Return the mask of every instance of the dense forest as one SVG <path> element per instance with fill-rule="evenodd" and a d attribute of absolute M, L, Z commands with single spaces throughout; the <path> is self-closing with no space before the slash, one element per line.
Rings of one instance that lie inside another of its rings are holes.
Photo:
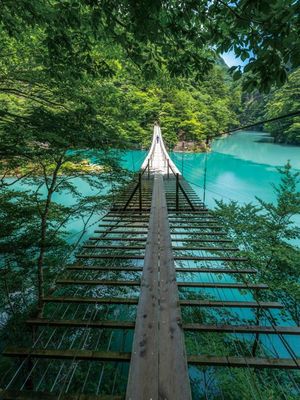
<path fill-rule="evenodd" d="M 300 91 L 300 69 L 296 69 L 288 74 L 288 81 L 280 88 L 272 88 L 269 94 L 264 94 L 257 91 L 242 94 L 242 111 L 240 118 L 243 125 L 254 123 L 264 120 L 275 118 L 281 115 L 288 115 L 299 111 L 300 107 L 299 95 Z M 263 129 L 272 135 L 275 143 L 293 144 L 300 145 L 300 117 L 297 115 L 276 122 L 265 124 L 259 124 L 258 129 Z"/>
<path fill-rule="evenodd" d="M 93 216 L 103 211 L 131 174 L 119 166 L 120 155 L 124 149 L 146 148 L 150 145 L 152 124 L 159 120 L 167 145 L 172 149 L 179 140 L 205 142 L 234 127 L 300 110 L 300 16 L 298 2 L 285 0 L 267 1 L 238 1 L 238 12 L 229 1 L 198 1 L 120 0 L 7 0 L 1 3 L 0 24 L 0 216 L 1 221 L 0 242 L 0 351 L 6 343 L 27 341 L 30 334 L 24 335 L 24 319 L 40 311 L 43 295 L 52 290 L 55 277 L 71 259 Z M 261 270 L 262 279 L 270 280 L 280 293 L 288 291 L 291 309 L 299 323 L 299 309 L 294 305 L 293 290 L 298 297 L 299 287 L 292 279 L 299 278 L 296 268 L 300 252 L 285 242 L 300 235 L 297 229 L 286 230 L 281 226 L 290 222 L 290 216 L 299 212 L 299 195 L 294 193 L 296 176 L 291 178 L 287 169 L 285 187 L 280 191 L 277 209 L 260 201 L 265 216 L 258 207 L 241 209 L 237 204 L 219 204 L 218 215 L 234 227 L 232 232 L 241 241 L 240 231 L 249 229 L 250 217 L 256 224 L 248 235 L 263 224 L 264 230 L 252 240 L 247 256 L 254 258 L 259 240 L 261 255 L 267 245 L 269 259 L 264 263 L 253 259 L 253 264 Z M 269 124 L 264 127 L 278 143 L 300 144 L 300 116 L 275 124 Z M 220 57 L 226 51 L 233 51 L 248 65 L 228 68 Z M 66 229 L 68 222 L 81 220 L 84 229 L 71 242 Z M 85 196 L 75 184 L 74 178 L 80 178 L 97 193 Z M 60 194 L 73 196 L 74 202 L 64 206 L 56 199 Z M 277 216 L 282 217 L 274 235 L 269 235 Z M 270 259 L 277 275 L 275 280 L 270 278 Z M 1 358 L 0 374 L 6 370 L 8 361 Z M 286 280 L 280 281 L 280 268 L 286 270 Z"/>

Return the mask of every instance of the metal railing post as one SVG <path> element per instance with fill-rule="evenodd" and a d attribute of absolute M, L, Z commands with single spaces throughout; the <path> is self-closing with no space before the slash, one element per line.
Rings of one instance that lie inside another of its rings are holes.
<path fill-rule="evenodd" d="M 139 208 L 141 212 L 142 209 L 142 175 L 143 174 L 139 173 Z"/>
<path fill-rule="evenodd" d="M 179 173 L 176 173 L 176 211 L 180 210 L 179 209 Z"/>
<path fill-rule="evenodd" d="M 148 160 L 147 166 L 148 170 L 148 179 L 150 179 L 150 168 L 149 157 Z"/>

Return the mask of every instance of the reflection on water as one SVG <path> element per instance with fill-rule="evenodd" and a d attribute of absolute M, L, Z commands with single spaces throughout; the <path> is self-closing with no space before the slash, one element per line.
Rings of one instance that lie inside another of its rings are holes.
<path fill-rule="evenodd" d="M 276 167 L 284 166 L 289 159 L 294 170 L 300 170 L 300 147 L 294 146 L 279 145 L 268 142 L 269 135 L 261 132 L 240 132 L 230 136 L 214 141 L 212 152 L 207 155 L 207 183 L 206 202 L 208 206 L 213 207 L 215 203 L 214 199 L 233 200 L 240 202 L 256 202 L 255 196 L 259 197 L 267 201 L 275 201 L 275 196 L 272 189 L 272 184 L 277 185 L 281 179 Z M 194 188 L 201 197 L 203 195 L 204 167 L 205 154 L 191 154 L 173 153 L 172 158 L 183 173 L 184 177 L 194 185 Z"/>
<path fill-rule="evenodd" d="M 238 158 L 239 159 L 253 162 L 257 164 L 263 164 L 271 166 L 281 166 L 285 164 L 287 160 L 291 160 L 292 164 L 295 169 L 300 169 L 300 147 L 288 145 L 274 144 L 272 139 L 267 133 L 249 131 L 247 132 L 239 132 L 223 139 L 215 140 L 213 146 L 213 152 L 216 153 L 229 154 Z"/>

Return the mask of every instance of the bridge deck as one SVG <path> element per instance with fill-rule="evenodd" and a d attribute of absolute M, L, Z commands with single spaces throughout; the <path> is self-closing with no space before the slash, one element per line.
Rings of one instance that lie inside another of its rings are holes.
<path fill-rule="evenodd" d="M 299 360 L 290 338 L 300 334 L 300 327 L 290 326 L 278 319 L 278 310 L 284 307 L 274 299 L 267 286 L 258 281 L 257 272 L 234 246 L 214 216 L 203 204 L 167 157 L 160 132 L 156 126 L 152 148 L 144 163 L 146 170 L 137 182 L 132 182 L 100 222 L 101 226 L 82 248 L 74 264 L 67 266 L 63 275 L 57 278 L 55 290 L 44 298 L 44 307 L 42 316 L 28 319 L 28 326 L 32 328 L 32 342 L 25 346 L 6 348 L 3 354 L 16 360 L 16 367 L 8 371 L 1 385 L 0 399 L 112 399 L 144 400 L 153 399 L 183 400 L 207 398 L 206 376 L 216 376 L 214 393 L 222 393 L 222 381 L 227 376 L 232 379 L 232 368 L 242 368 L 245 379 L 253 380 L 253 369 L 271 370 L 267 382 L 282 379 L 284 370 L 299 370 Z M 286 375 L 288 394 L 290 375 Z"/>

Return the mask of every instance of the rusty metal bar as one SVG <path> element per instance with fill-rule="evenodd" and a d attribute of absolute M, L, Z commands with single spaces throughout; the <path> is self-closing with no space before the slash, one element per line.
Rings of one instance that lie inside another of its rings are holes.
<path fill-rule="evenodd" d="M 209 325 L 211 324 L 205 324 L 189 323 L 183 325 L 183 329 L 189 331 L 209 332 L 228 333 L 247 333 L 270 334 L 298 335 L 300 335 L 300 327 L 296 326 L 292 327 L 284 326 L 276 326 L 275 328 L 271 326 L 244 325 L 239 325 L 215 324 Z"/>
<path fill-rule="evenodd" d="M 212 252 L 217 251 L 217 252 L 221 251 L 226 252 L 236 252 L 241 251 L 237 248 L 233 248 L 215 247 L 196 247 L 178 246 L 173 246 L 173 250 L 178 251 L 205 251 Z M 92 247 L 94 246 L 90 246 L 88 247 Z"/>
<path fill-rule="evenodd" d="M 143 255 L 139 255 L 113 254 L 101 254 L 97 255 L 93 254 L 89 255 L 83 254 L 78 254 L 80 255 L 75 255 L 76 258 L 85 259 L 144 259 L 144 257 Z"/>
<path fill-rule="evenodd" d="M 58 400 L 58 395 L 53 393 L 43 392 L 39 391 L 15 390 L 0 390 L 0 399 L 3 400 Z M 108 395 L 104 395 L 82 394 L 83 395 L 77 394 L 72 394 L 66 393 L 68 394 L 60 394 L 59 397 L 60 400 L 122 400 L 125 398 L 122 396 Z"/>
<path fill-rule="evenodd" d="M 130 246 L 126 245 L 121 246 L 105 245 L 85 245 L 81 247 L 87 249 L 110 249 L 125 250 L 123 249 L 130 250 L 144 250 L 145 248 L 145 246 Z"/>
<path fill-rule="evenodd" d="M 113 280 L 89 280 L 69 279 L 57 279 L 55 284 L 66 285 L 86 285 L 107 286 L 140 286 L 140 281 L 133 281 L 128 280 L 124 281 L 120 280 L 119 281 Z"/>
<path fill-rule="evenodd" d="M 93 266 L 85 265 L 72 265 L 67 267 L 67 270 L 78 270 L 97 271 L 107 271 L 105 272 L 114 271 L 120 271 L 137 272 L 142 271 L 142 267 L 138 267 L 124 266 L 125 267 L 119 266 L 99 266 L 91 265 Z"/>
<path fill-rule="evenodd" d="M 110 361 L 129 362 L 131 357 L 131 353 L 127 352 L 110 352 L 89 350 L 67 349 L 62 350 L 54 349 L 21 348 L 7 347 L 3 352 L 3 356 L 18 357 L 26 357 L 39 358 L 62 359 L 75 359 L 79 360 L 102 361 Z"/>
<path fill-rule="evenodd" d="M 138 298 L 114 298 L 84 297 L 65 297 L 47 296 L 49 297 L 44 297 L 43 300 L 46 303 L 52 302 L 55 303 L 69 303 L 96 304 L 121 304 L 134 305 L 138 304 Z"/>
<path fill-rule="evenodd" d="M 277 302 L 264 302 L 230 301 L 197 300 L 180 300 L 179 302 L 181 306 L 198 307 L 211 307 L 224 308 L 222 307 L 229 308 L 263 308 L 267 309 L 272 308 L 281 309 L 285 306 Z"/>
<path fill-rule="evenodd" d="M 137 238 L 119 237 L 111 238 L 113 237 L 108 237 L 104 236 L 106 237 L 90 237 L 89 240 L 92 241 L 114 241 L 131 242 L 144 242 L 148 239 L 144 238 Z"/>
<path fill-rule="evenodd" d="M 218 288 L 231 289 L 246 289 L 253 290 L 268 289 L 268 285 L 264 284 L 254 284 L 248 283 L 250 284 L 236 283 L 219 283 L 199 282 L 179 282 L 176 284 L 180 287 L 204 288 L 213 288 L 220 289 Z"/>
<path fill-rule="evenodd" d="M 181 190 L 183 194 L 186 199 L 192 210 L 195 210 L 195 208 L 188 196 L 185 192 L 184 188 L 182 186 L 179 181 L 179 180 L 178 178 L 178 183 L 179 187 Z"/>
<path fill-rule="evenodd" d="M 290 369 L 299 369 L 300 359 L 297 359 L 297 364 L 293 359 L 275 358 L 268 358 L 246 357 L 226 357 L 206 356 L 190 355 L 188 358 L 189 365 L 190 364 L 202 366 L 213 366 L 230 367 L 253 368 L 267 368 Z"/>
<path fill-rule="evenodd" d="M 225 257 L 205 256 L 180 256 L 175 256 L 174 259 L 176 260 L 180 260 L 185 261 L 183 260 L 200 261 L 218 261 L 237 262 L 245 262 L 249 260 L 247 258 L 239 257 Z"/>
<path fill-rule="evenodd" d="M 125 211 L 130 203 L 136 192 L 139 186 L 140 182 L 140 180 L 135 187 L 132 193 L 126 203 L 124 207 L 123 206 L 123 211 Z"/>
<path fill-rule="evenodd" d="M 101 320 L 96 320 L 98 321 L 92 320 L 93 321 L 83 319 L 77 320 L 70 320 L 35 318 L 37 319 L 30 319 L 25 322 L 30 325 L 43 326 L 67 327 L 79 327 L 98 328 L 103 329 L 101 328 L 120 329 L 134 329 L 135 323 L 134 321 L 123 321 Z"/>
<path fill-rule="evenodd" d="M 178 272 L 191 273 L 215 273 L 220 274 L 218 273 L 229 274 L 255 274 L 258 272 L 254 269 L 249 269 L 251 268 L 245 269 L 241 269 L 221 268 L 209 268 L 205 267 L 195 268 L 190 268 L 186 267 L 188 268 L 176 268 L 177 273 Z"/>

